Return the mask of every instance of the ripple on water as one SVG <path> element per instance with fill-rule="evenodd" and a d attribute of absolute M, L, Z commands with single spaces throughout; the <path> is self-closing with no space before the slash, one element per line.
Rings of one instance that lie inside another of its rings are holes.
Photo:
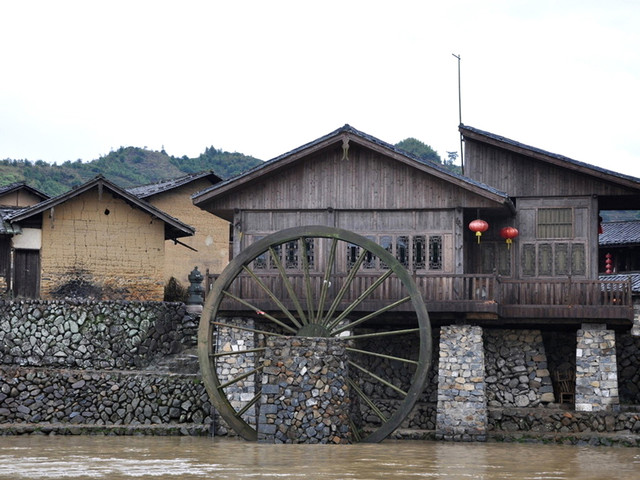
<path fill-rule="evenodd" d="M 0 443 L 0 479 L 81 479 L 106 478 L 116 480 L 137 478 L 176 479 L 274 479 L 335 480 L 418 479 L 422 478 L 488 480 L 570 480 L 611 478 L 612 471 L 619 480 L 637 480 L 640 469 L 640 452 L 632 448 L 582 447 L 526 444 L 465 444 L 407 441 L 392 441 L 371 445 L 263 445 L 241 441 L 185 437 L 18 436 L 3 437 Z"/>

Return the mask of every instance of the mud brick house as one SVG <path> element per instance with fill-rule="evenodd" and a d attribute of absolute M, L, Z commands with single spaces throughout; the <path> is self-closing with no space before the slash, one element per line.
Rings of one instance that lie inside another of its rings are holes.
<path fill-rule="evenodd" d="M 174 277 L 184 286 L 188 285 L 188 274 L 196 265 L 202 273 L 220 273 L 229 261 L 229 222 L 209 214 L 193 205 L 191 196 L 216 184 L 223 179 L 209 171 L 151 184 L 128 189 L 128 192 L 150 203 L 161 210 L 193 227 L 196 234 L 176 242 L 168 240 L 165 246 L 165 255 L 164 274 L 165 282 Z"/>
<path fill-rule="evenodd" d="M 436 430 L 442 438 L 484 438 L 488 407 L 527 407 L 556 401 L 573 403 L 578 411 L 616 410 L 620 401 L 616 361 L 616 335 L 629 335 L 634 319 L 630 280 L 599 278 L 599 214 L 606 210 L 640 209 L 640 179 L 593 166 L 465 125 L 459 127 L 465 146 L 464 176 L 452 173 L 438 164 L 427 162 L 347 125 L 194 196 L 194 204 L 232 223 L 234 258 L 272 234 L 282 232 L 284 240 L 245 264 L 235 280 L 218 295 L 224 296 L 217 314 L 243 315 L 247 325 L 278 319 L 279 311 L 319 319 L 302 299 L 318 292 L 333 312 L 349 312 L 339 320 L 361 322 L 373 316 L 383 320 L 373 325 L 373 329 L 398 321 L 409 323 L 414 311 L 398 284 L 390 282 L 384 272 L 389 266 L 360 245 L 304 236 L 291 240 L 283 234 L 291 227 L 309 225 L 346 229 L 385 249 L 410 273 L 425 302 L 435 338 L 434 373 L 421 401 L 437 403 Z M 363 403 L 382 412 L 384 390 L 361 384 Z M 414 344 L 386 342 L 384 351 L 396 360 Z M 378 295 L 361 302 L 359 296 L 374 280 L 379 279 Z M 250 405 L 242 406 L 241 395 L 231 403 L 238 411 L 230 415 L 231 421 L 250 410 Z M 385 385 L 403 381 L 398 368 Z M 471 406 L 458 391 L 479 401 Z M 465 370 L 474 371 L 473 376 L 459 376 Z M 333 322 L 334 332 L 345 332 Z M 315 272 L 325 265 L 325 274 Z M 225 386 L 239 381 L 232 378 Z"/>
<path fill-rule="evenodd" d="M 25 208 L 36 204 L 50 197 L 40 191 L 29 186 L 24 182 L 17 182 L 0 188 L 0 236 L 0 297 L 6 294 L 13 286 L 23 293 L 28 293 L 24 290 L 29 283 L 25 277 L 28 265 L 28 260 L 31 255 L 32 245 L 31 239 L 35 232 L 26 227 L 23 231 L 19 226 L 13 226 L 9 223 L 4 221 L 5 217 Z M 21 234 L 16 236 L 12 242 L 13 234 Z"/>
<path fill-rule="evenodd" d="M 55 198 L 47 199 L 4 215 L 4 222 L 11 230 L 11 247 L 16 253 L 12 268 L 16 282 L 13 286 L 14 296 L 37 297 L 47 299 L 73 296 L 116 299 L 163 300 L 164 286 L 165 240 L 193 236 L 194 229 L 100 176 Z M 18 263 L 21 249 L 25 254 L 22 263 Z"/>

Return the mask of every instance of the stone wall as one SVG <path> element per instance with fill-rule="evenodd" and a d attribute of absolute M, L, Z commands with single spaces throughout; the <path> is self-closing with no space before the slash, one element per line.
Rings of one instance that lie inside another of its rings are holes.
<path fill-rule="evenodd" d="M 178 427 L 182 434 L 211 434 L 214 416 L 213 408 L 198 374 L 160 374 L 153 372 L 77 370 L 10 367 L 2 366 L 0 370 L 2 380 L 0 387 L 0 424 L 18 427 L 22 424 L 41 424 L 38 428 L 47 430 L 64 425 L 104 427 L 105 431 L 118 426 L 134 429 L 141 426 Z"/>
<path fill-rule="evenodd" d="M 616 333 L 616 350 L 618 369 L 619 399 L 621 404 L 632 404 L 636 405 L 640 404 L 640 337 L 634 336 L 627 333 Z"/>
<path fill-rule="evenodd" d="M 614 330 L 607 330 L 605 324 L 585 324 L 577 333 L 575 409 L 581 411 L 596 411 L 616 409 L 619 407 L 619 401 L 615 334 Z"/>
<path fill-rule="evenodd" d="M 333 338 L 285 337 L 268 337 L 267 342 L 262 380 L 262 391 L 260 407 L 260 419 L 258 423 L 258 440 L 265 443 L 351 443 L 353 436 L 350 423 L 351 415 L 351 395 L 347 380 L 349 376 L 348 357 L 343 340 Z"/>
<path fill-rule="evenodd" d="M 484 334 L 487 398 L 488 406 L 523 407 L 533 407 L 543 403 L 553 402 L 555 398 L 541 333 L 539 330 L 495 330 L 485 329 Z"/>
<path fill-rule="evenodd" d="M 0 301 L 0 364 L 27 366 L 93 369 L 134 369 L 148 366 L 153 360 L 195 345 L 197 341 L 197 321 L 187 315 L 183 304 L 154 302 L 115 302 L 22 300 L 24 301 Z"/>
<path fill-rule="evenodd" d="M 483 331 L 480 327 L 465 325 L 441 326 L 440 347 L 440 357 L 438 367 L 438 397 L 436 427 L 436 438 L 445 440 L 466 441 L 486 441 L 487 413 L 484 354 L 482 335 Z"/>
<path fill-rule="evenodd" d="M 197 320 L 186 314 L 184 305 L 153 302 L 26 301 L 0 302 L 0 424 L 2 432 L 39 431 L 71 432 L 69 428 L 105 431 L 136 432 L 145 427 L 148 432 L 171 432 L 185 434 L 210 434 L 214 420 L 213 410 L 199 376 L 197 358 L 185 353 L 197 343 Z M 168 359 L 175 359 L 173 367 Z"/>

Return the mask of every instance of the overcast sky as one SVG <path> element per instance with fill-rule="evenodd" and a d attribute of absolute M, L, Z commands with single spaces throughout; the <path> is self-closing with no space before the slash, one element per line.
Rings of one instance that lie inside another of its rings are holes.
<path fill-rule="evenodd" d="M 462 91 L 462 121 L 466 124 L 568 157 L 640 178 L 640 139 L 637 116 L 640 109 L 640 2 L 634 0 L 580 1 L 455 0 L 439 1 L 188 1 L 24 1 L 0 0 L 0 157 L 57 162 L 94 159 L 122 146 L 145 147 L 174 155 L 198 156 L 207 146 L 252 155 L 265 161 L 324 135 L 346 123 L 391 144 L 412 136 L 430 145 L 445 159 L 448 151 L 459 151 L 457 59 L 451 54 L 461 55 Z"/>

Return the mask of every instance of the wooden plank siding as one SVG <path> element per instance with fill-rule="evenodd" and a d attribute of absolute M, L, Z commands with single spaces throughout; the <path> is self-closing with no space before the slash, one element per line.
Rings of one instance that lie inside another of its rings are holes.
<path fill-rule="evenodd" d="M 470 177 L 508 193 L 512 197 L 544 197 L 565 196 L 570 191 L 572 196 L 589 195 L 607 196 L 614 195 L 637 195 L 637 191 L 612 182 L 607 182 L 594 176 L 575 171 L 570 172 L 565 168 L 537 159 L 529 152 L 525 155 L 465 137 L 465 174 Z"/>
<path fill-rule="evenodd" d="M 309 210 L 339 209 L 344 210 L 426 209 L 477 208 L 501 208 L 500 204 L 466 189 L 453 187 L 451 182 L 426 173 L 417 171 L 415 167 L 396 161 L 377 152 L 352 144 L 347 159 L 341 159 L 342 149 L 330 148 L 300 160 L 287 168 L 264 174 L 251 183 L 250 188 L 243 188 L 215 198 L 206 207 L 212 211 L 233 209 L 268 211 L 290 208 Z"/>

